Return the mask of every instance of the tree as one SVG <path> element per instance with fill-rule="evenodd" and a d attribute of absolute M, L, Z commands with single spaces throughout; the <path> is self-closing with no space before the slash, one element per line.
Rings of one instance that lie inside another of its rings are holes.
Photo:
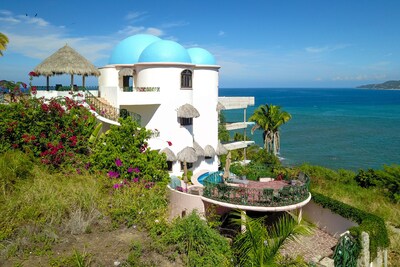
<path fill-rule="evenodd" d="M 280 138 L 279 127 L 287 122 L 291 119 L 291 115 L 287 111 L 282 111 L 280 106 L 265 104 L 267 105 L 262 105 L 257 108 L 248 120 L 256 123 L 252 129 L 252 133 L 258 129 L 262 129 L 263 131 L 264 148 L 269 152 L 273 153 L 275 155 L 279 153 L 280 147 Z"/>
<path fill-rule="evenodd" d="M 7 45 L 9 42 L 9 41 L 8 37 L 4 34 L 0 32 L 0 56 L 3 56 L 3 51 L 6 50 Z"/>
<path fill-rule="evenodd" d="M 245 231 L 237 236 L 234 243 L 234 247 L 238 257 L 237 257 L 239 266 L 277 266 L 276 262 L 279 250 L 287 240 L 296 240 L 296 236 L 309 234 L 312 232 L 311 227 L 305 224 L 296 216 L 290 213 L 283 215 L 276 223 L 269 227 L 264 224 L 265 217 L 254 219 L 242 213 L 239 219 L 235 219 L 235 223 L 241 225 L 243 222 L 246 227 Z M 241 218 L 245 216 L 244 220 Z"/>

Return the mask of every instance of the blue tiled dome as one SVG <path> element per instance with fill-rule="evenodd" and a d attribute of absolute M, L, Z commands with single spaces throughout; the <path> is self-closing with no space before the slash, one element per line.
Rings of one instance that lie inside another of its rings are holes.
<path fill-rule="evenodd" d="M 194 64 L 203 65 L 216 65 L 216 62 L 214 57 L 211 53 L 204 49 L 202 48 L 197 47 L 188 49 L 187 50 L 191 58 L 191 62 Z"/>
<path fill-rule="evenodd" d="M 123 40 L 115 47 L 109 60 L 109 64 L 133 64 L 137 63 L 140 56 L 143 50 L 151 44 L 155 42 L 162 40 L 156 36 L 145 34 L 138 34 L 127 38 Z"/>
<path fill-rule="evenodd" d="M 191 63 L 191 58 L 185 48 L 179 44 L 173 41 L 165 40 L 160 40 L 162 41 L 155 42 L 151 44 L 145 49 L 144 49 L 139 58 L 138 62 L 172 62 L 187 63 Z"/>

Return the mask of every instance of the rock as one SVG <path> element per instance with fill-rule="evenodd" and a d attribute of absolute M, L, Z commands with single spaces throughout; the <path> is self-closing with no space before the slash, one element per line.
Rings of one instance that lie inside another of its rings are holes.
<path fill-rule="evenodd" d="M 328 257 L 324 257 L 319 263 L 321 266 L 330 267 L 334 267 L 334 260 Z"/>

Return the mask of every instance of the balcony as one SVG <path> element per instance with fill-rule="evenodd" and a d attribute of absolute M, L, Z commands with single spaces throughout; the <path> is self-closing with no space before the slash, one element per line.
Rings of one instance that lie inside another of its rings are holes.
<path fill-rule="evenodd" d="M 162 103 L 162 99 L 160 91 L 160 87 L 123 87 L 122 90 L 118 90 L 117 94 L 118 102 L 119 106 L 142 105 L 149 105 L 160 104 Z"/>
<path fill-rule="evenodd" d="M 219 172 L 211 174 L 204 179 L 204 185 L 202 199 L 207 202 L 231 208 L 238 208 L 243 210 L 266 211 L 281 211 L 297 209 L 307 204 L 311 200 L 311 195 L 309 190 L 310 180 L 308 176 L 301 174 L 296 179 L 288 181 L 282 180 L 272 180 L 264 182 L 260 182 L 236 179 L 230 182 L 224 182 Z"/>
<path fill-rule="evenodd" d="M 123 92 L 160 92 L 160 87 L 123 87 Z"/>

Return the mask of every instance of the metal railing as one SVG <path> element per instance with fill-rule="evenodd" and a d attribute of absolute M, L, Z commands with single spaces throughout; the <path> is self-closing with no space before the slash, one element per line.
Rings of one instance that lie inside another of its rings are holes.
<path fill-rule="evenodd" d="M 123 87 L 123 92 L 160 92 L 160 87 Z"/>
<path fill-rule="evenodd" d="M 71 91 L 71 86 L 68 86 L 57 85 L 53 86 L 48 86 L 50 87 L 44 86 L 36 86 L 36 90 L 41 91 Z M 98 90 L 98 86 L 85 86 L 87 87 L 79 86 L 74 86 L 73 89 L 73 91 L 81 91 L 86 90 L 93 91 Z"/>
<path fill-rule="evenodd" d="M 306 175 L 301 175 L 291 184 L 289 184 L 279 189 L 267 188 L 249 188 L 244 185 L 240 184 L 237 186 L 232 186 L 222 182 L 216 183 L 215 172 L 213 174 L 205 178 L 204 181 L 203 197 L 223 202 L 240 205 L 272 207 L 285 206 L 296 204 L 306 200 L 309 196 L 310 178 Z"/>
<path fill-rule="evenodd" d="M 131 112 L 125 109 L 120 109 L 112 106 L 108 104 L 102 102 L 90 92 L 84 88 L 83 87 L 85 94 L 85 99 L 86 103 L 90 106 L 90 108 L 96 112 L 101 116 L 111 120 L 114 121 L 118 121 L 119 117 L 127 118 L 125 117 L 130 117 L 140 125 L 141 121 L 141 117 L 138 113 Z"/>

